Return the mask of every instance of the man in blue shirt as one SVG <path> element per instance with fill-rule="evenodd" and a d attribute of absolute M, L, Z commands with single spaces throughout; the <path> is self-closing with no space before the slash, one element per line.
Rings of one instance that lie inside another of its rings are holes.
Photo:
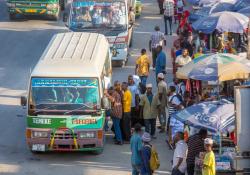
<path fill-rule="evenodd" d="M 162 46 L 157 46 L 157 52 L 158 54 L 156 60 L 156 71 L 155 69 L 156 74 L 156 78 L 157 80 L 157 75 L 160 73 L 166 74 L 166 69 L 165 71 L 166 63 L 166 55 L 162 50 Z"/>
<path fill-rule="evenodd" d="M 140 135 L 141 131 L 141 126 L 138 122 L 134 127 L 134 132 L 130 140 L 130 146 L 132 154 L 131 158 L 132 170 L 132 175 L 139 175 L 140 173 L 142 162 L 141 154 L 142 144 L 142 140 Z"/>

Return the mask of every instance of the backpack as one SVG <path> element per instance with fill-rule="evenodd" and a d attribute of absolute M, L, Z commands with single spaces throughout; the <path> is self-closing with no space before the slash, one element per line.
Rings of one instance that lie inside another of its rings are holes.
<path fill-rule="evenodd" d="M 156 148 L 150 145 L 145 145 L 149 147 L 150 147 L 151 152 L 150 161 L 150 169 L 153 171 L 157 170 L 157 168 L 158 170 L 160 166 L 160 162 Z"/>

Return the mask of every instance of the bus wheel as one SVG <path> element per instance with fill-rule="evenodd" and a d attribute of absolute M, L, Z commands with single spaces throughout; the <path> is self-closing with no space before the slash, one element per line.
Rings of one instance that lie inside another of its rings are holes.
<path fill-rule="evenodd" d="M 9 13 L 9 19 L 11 20 L 15 20 L 16 18 L 16 14 L 14 13 Z"/>

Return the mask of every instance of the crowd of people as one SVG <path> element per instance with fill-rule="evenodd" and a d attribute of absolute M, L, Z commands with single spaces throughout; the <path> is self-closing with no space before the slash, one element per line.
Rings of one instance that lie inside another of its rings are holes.
<path fill-rule="evenodd" d="M 149 50 L 152 54 L 152 62 L 145 48 L 141 49 L 141 54 L 136 60 L 135 75 L 129 75 L 126 82 L 115 81 L 113 86 L 109 87 L 104 94 L 110 103 L 106 116 L 110 116 L 113 122 L 111 130 L 115 133 L 114 143 L 119 145 L 130 144 L 132 154 L 131 158 L 132 170 L 132 175 L 151 175 L 155 169 L 151 168 L 151 159 L 153 146 L 151 142 L 152 139 L 157 139 L 156 132 L 158 127 L 160 133 L 166 134 L 166 140 L 170 149 L 174 149 L 172 168 L 172 175 L 183 175 L 187 172 L 190 175 L 194 175 L 195 164 L 194 163 L 195 157 L 201 153 L 205 152 L 202 170 L 202 175 L 215 175 L 215 158 L 212 150 L 213 140 L 207 137 L 207 132 L 204 128 L 197 132 L 195 128 L 191 128 L 188 139 L 186 136 L 184 124 L 171 116 L 176 112 L 203 100 L 200 91 L 200 82 L 192 81 L 190 82 L 182 80 L 176 78 L 175 74 L 178 69 L 203 54 L 206 49 L 203 38 L 198 41 L 193 39 L 191 27 L 187 20 L 189 12 L 184 10 L 185 3 L 181 0 L 174 1 L 170 0 L 159 1 L 160 14 L 164 14 L 165 29 L 165 33 L 162 33 L 159 26 L 155 26 L 154 31 L 151 35 L 149 43 Z M 172 23 L 174 20 L 179 26 L 177 30 L 178 39 L 174 41 L 172 50 L 173 70 L 174 77 L 171 83 L 166 83 L 166 70 L 167 58 L 164 49 L 166 45 L 166 35 L 172 35 Z M 154 71 L 156 83 L 156 91 L 153 91 L 153 84 L 148 81 L 151 65 Z M 155 125 L 157 120 L 159 120 L 159 126 Z M 106 129 L 108 129 L 107 122 Z"/>

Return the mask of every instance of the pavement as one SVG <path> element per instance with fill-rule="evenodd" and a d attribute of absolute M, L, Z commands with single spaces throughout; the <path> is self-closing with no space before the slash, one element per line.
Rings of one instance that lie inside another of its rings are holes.
<path fill-rule="evenodd" d="M 25 142 L 26 112 L 20 105 L 20 96 L 25 94 L 30 73 L 47 45 L 53 34 L 68 31 L 62 21 L 57 22 L 35 17 L 22 18 L 16 21 L 9 21 L 5 0 L 0 0 L 0 82 L 0 175 L 89 175 L 129 175 L 131 171 L 130 157 L 131 153 L 128 145 L 118 146 L 113 144 L 111 132 L 107 134 L 107 142 L 103 154 L 99 155 L 94 155 L 90 153 L 81 152 L 69 153 L 55 153 L 33 154 L 28 150 Z M 159 13 L 158 6 L 155 0 L 143 0 L 144 7 L 142 16 L 136 21 L 133 39 L 133 46 L 130 50 L 130 57 L 126 66 L 122 68 L 114 68 L 113 73 L 113 80 L 126 81 L 128 75 L 134 73 L 135 65 L 135 59 L 139 56 L 141 48 L 148 48 L 148 42 L 155 25 L 159 25 L 163 32 L 163 20 Z M 154 174 L 170 174 L 171 167 L 172 151 L 168 147 L 165 141 L 167 135 L 157 133 L 157 139 L 153 141 L 158 151 L 161 164 L 161 168 Z M 169 55 L 173 40 L 176 36 L 175 32 L 172 36 L 167 36 L 167 47 L 164 48 L 168 55 L 167 68 L 168 73 L 167 78 L 167 82 L 171 81 L 172 74 L 171 73 L 172 66 Z M 150 76 L 147 82 L 153 82 L 155 91 L 155 73 L 151 70 Z"/>

